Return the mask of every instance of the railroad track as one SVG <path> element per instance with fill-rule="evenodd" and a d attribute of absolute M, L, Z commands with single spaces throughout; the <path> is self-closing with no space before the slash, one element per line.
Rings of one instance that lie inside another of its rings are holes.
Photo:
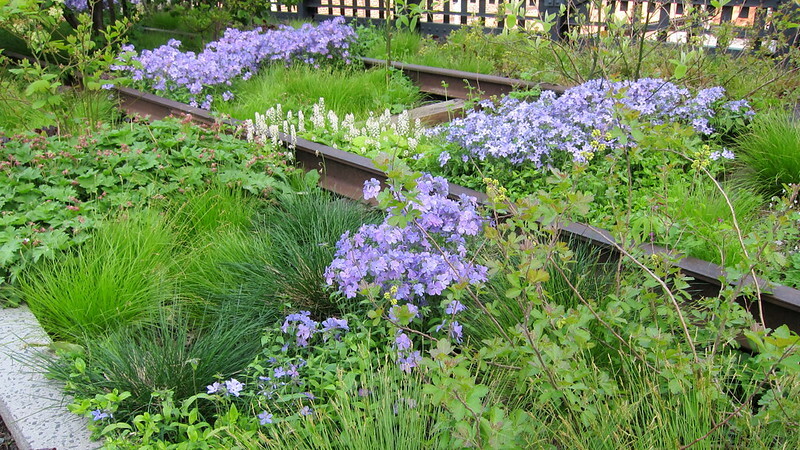
<path fill-rule="evenodd" d="M 546 83 L 540 83 L 491 75 L 480 74 L 392 61 L 388 65 L 401 71 L 407 76 L 419 87 L 422 92 L 438 95 L 448 98 L 469 99 L 479 98 L 484 99 L 492 97 L 506 95 L 515 90 L 549 90 L 561 95 L 567 88 L 563 86 Z M 368 67 L 382 67 L 387 65 L 387 61 L 370 58 L 359 58 Z"/>
<path fill-rule="evenodd" d="M 281 134 L 279 138 L 285 145 L 294 144 L 297 161 L 307 170 L 319 170 L 322 176 L 321 186 L 333 192 L 357 200 L 363 199 L 362 190 L 365 181 L 373 178 L 386 182 L 386 175 L 374 166 L 369 159 L 325 145 L 299 138 L 292 140 L 287 136 Z M 559 93 L 564 92 L 564 87 L 533 83 L 524 81 L 393 62 L 392 66 L 402 70 L 420 85 L 421 91 L 437 94 L 443 83 L 451 83 L 463 86 L 480 86 L 485 96 L 506 94 L 516 87 L 549 89 Z M 738 301 L 748 307 L 756 319 L 761 319 L 766 326 L 773 329 L 785 324 L 793 331 L 800 333 L 800 291 L 760 279 L 744 278 L 743 283 L 757 282 L 762 292 L 760 309 L 751 299 L 739 298 Z M 191 115 L 194 121 L 201 124 L 211 124 L 218 120 L 204 110 L 129 88 L 117 88 L 122 108 L 126 112 L 149 116 L 153 119 L 160 119 L 172 115 Z M 716 296 L 722 288 L 721 278 L 725 270 L 716 264 L 686 256 L 677 260 L 676 264 L 684 274 L 692 278 L 690 290 L 695 296 Z M 613 256 L 619 256 L 617 245 L 608 231 L 580 223 L 571 223 L 559 227 L 564 237 L 583 241 Z M 480 201 L 486 201 L 486 194 L 450 183 L 450 193 L 455 196 L 463 193 L 475 197 Z M 652 245 L 642 246 L 645 254 L 671 254 L 668 249 Z M 473 91 L 465 88 L 459 91 L 450 89 L 447 96 L 459 98 L 456 94 L 473 95 Z M 386 62 L 365 60 L 368 65 L 380 65 Z M 437 121 L 445 117 L 439 107 Z M 758 311 L 763 310 L 763 318 Z"/>

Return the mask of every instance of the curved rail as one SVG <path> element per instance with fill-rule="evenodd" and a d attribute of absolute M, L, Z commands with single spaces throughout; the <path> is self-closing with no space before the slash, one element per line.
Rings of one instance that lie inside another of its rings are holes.
<path fill-rule="evenodd" d="M 484 99 L 494 96 L 506 95 L 514 90 L 525 89 L 536 89 L 553 91 L 558 94 L 563 94 L 567 87 L 548 83 L 542 83 L 496 76 L 404 63 L 396 61 L 391 61 L 389 66 L 402 71 L 424 92 L 451 98 L 472 99 L 477 97 Z M 369 58 L 360 58 L 367 67 L 383 67 L 388 63 L 384 60 Z"/>

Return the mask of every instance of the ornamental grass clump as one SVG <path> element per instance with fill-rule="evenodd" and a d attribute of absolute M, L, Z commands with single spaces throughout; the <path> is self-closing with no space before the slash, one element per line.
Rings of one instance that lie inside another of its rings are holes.
<path fill-rule="evenodd" d="M 667 242 L 693 256 L 703 260 L 718 263 L 724 267 L 733 267 L 746 259 L 737 237 L 737 228 L 745 237 L 754 233 L 765 219 L 759 216 L 764 203 L 759 195 L 746 189 L 732 189 L 727 185 L 723 185 L 724 191 L 720 191 L 714 184 L 701 180 L 692 186 L 679 185 L 674 187 L 669 198 L 681 199 L 668 204 L 663 212 L 672 229 L 667 232 Z"/>
<path fill-rule="evenodd" d="M 738 175 L 747 187 L 768 196 L 781 195 L 785 185 L 792 184 L 800 184 L 800 126 L 788 113 L 778 112 L 760 114 L 754 122 L 751 131 L 743 136 L 740 140 L 737 147 L 737 153 L 741 167 Z"/>
<path fill-rule="evenodd" d="M 174 297 L 176 284 L 170 275 L 176 270 L 173 249 L 176 237 L 167 220 L 155 210 L 130 211 L 103 223 L 88 242 L 60 261 L 48 261 L 36 267 L 20 279 L 18 291 L 48 334 L 56 340 L 80 341 L 86 337 L 97 337 L 128 325 L 149 322 L 155 317 L 155 313 Z"/>
<path fill-rule="evenodd" d="M 724 89 L 718 87 L 701 90 L 694 96 L 686 89 L 664 80 L 654 79 L 615 82 L 600 79 L 590 81 L 570 89 L 558 98 L 552 91 L 545 91 L 536 102 L 527 102 L 505 97 L 497 104 L 487 101 L 481 103 L 482 109 L 469 112 L 465 118 L 456 119 L 443 129 L 446 139 L 464 148 L 463 161 L 473 158 L 480 160 L 507 160 L 515 165 L 530 162 L 538 167 L 559 166 L 566 161 L 587 162 L 597 153 L 602 154 L 614 148 L 630 148 L 636 145 L 637 130 L 623 124 L 621 113 L 626 110 L 636 112 L 639 122 L 648 122 L 653 125 L 674 122 L 689 123 L 700 135 L 710 135 L 714 132 L 713 123 L 718 110 L 725 110 L 732 114 L 751 115 L 748 105 L 742 101 L 724 103 Z M 447 154 L 440 159 L 443 166 L 449 158 Z"/>
<path fill-rule="evenodd" d="M 380 213 L 359 204 L 336 197 L 315 186 L 318 177 L 308 176 L 287 192 L 279 196 L 277 204 L 265 207 L 251 218 L 239 212 L 244 209 L 253 208 L 253 202 L 243 195 L 239 200 L 230 194 L 220 195 L 214 190 L 191 201 L 178 211 L 180 217 L 188 217 L 187 223 L 203 220 L 217 221 L 220 213 L 224 213 L 222 226 L 210 227 L 202 224 L 200 231 L 189 243 L 192 250 L 192 258 L 187 260 L 183 273 L 183 282 L 188 295 L 199 300 L 199 308 L 212 310 L 236 306 L 239 316 L 265 321 L 276 320 L 287 306 L 313 311 L 315 317 L 351 311 L 358 306 L 337 297 L 332 298 L 325 286 L 324 272 L 333 257 L 335 241 L 345 232 L 354 230 L 365 223 L 375 223 L 381 219 Z M 218 198 L 224 201 L 209 206 L 205 213 L 197 208 Z"/>
<path fill-rule="evenodd" d="M 350 61 L 349 47 L 355 38 L 355 32 L 339 17 L 316 25 L 306 24 L 297 29 L 285 25 L 273 30 L 255 29 L 247 32 L 228 28 L 221 39 L 207 44 L 201 53 L 179 51 L 180 41 L 172 40 L 166 45 L 150 50 L 143 50 L 139 55 L 132 46 L 124 46 L 117 65 L 112 66 L 112 70 L 121 71 L 146 87 L 160 93 L 166 92 L 203 109 L 209 109 L 214 98 L 214 93 L 219 90 L 224 101 L 230 100 L 234 94 L 227 89 L 235 79 L 247 80 L 255 74 L 262 65 L 274 62 L 286 64 L 303 63 L 316 66 L 328 61 Z"/>
<path fill-rule="evenodd" d="M 307 190 L 282 196 L 279 204 L 262 215 L 255 229 L 255 233 L 268 241 L 269 246 L 262 246 L 264 253 L 254 258 L 251 264 L 243 263 L 240 267 L 247 276 L 239 279 L 244 289 L 263 293 L 263 300 L 277 304 L 287 303 L 295 307 L 310 310 L 316 317 L 353 311 L 358 308 L 355 302 L 344 301 L 336 296 L 332 297 L 330 292 L 325 286 L 325 270 L 334 256 L 336 242 L 343 233 L 349 233 L 366 223 L 377 223 L 380 219 L 380 214 L 359 204 L 336 197 L 315 186 L 309 186 Z"/>
<path fill-rule="evenodd" d="M 182 401 L 204 390 L 207 384 L 216 377 L 229 378 L 244 370 L 261 349 L 259 333 L 264 327 L 261 322 L 236 319 L 236 308 L 229 308 L 222 316 L 205 318 L 201 321 L 195 321 L 178 309 L 162 310 L 150 324 L 131 324 L 104 336 L 85 341 L 81 352 L 59 358 L 45 357 L 44 364 L 50 376 L 67 384 L 67 392 L 79 398 L 92 398 L 115 389 L 130 393 L 130 398 L 121 404 L 115 415 L 116 420 L 129 421 L 137 414 L 147 411 L 158 400 L 154 394 L 164 395 L 168 390 L 175 401 Z M 203 404 L 200 411 L 209 414 L 214 412 L 212 405 Z M 211 322 L 201 326 L 201 322 Z"/>
<path fill-rule="evenodd" d="M 324 410 L 315 415 L 314 420 L 278 423 L 266 429 L 264 435 L 248 437 L 242 433 L 243 444 L 248 448 L 269 447 L 291 449 L 378 449 L 401 448 L 409 450 L 417 450 L 448 447 L 436 437 L 443 412 L 439 406 L 431 403 L 424 391 L 424 378 L 420 375 L 407 375 L 401 378 L 397 376 L 393 367 L 385 362 L 379 362 L 362 374 L 363 386 L 354 392 L 338 391 Z M 346 382 L 340 381 L 337 386 L 346 386 Z"/>

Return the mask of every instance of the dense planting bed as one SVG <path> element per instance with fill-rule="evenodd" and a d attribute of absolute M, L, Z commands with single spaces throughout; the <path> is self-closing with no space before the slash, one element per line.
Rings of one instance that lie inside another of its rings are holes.
<path fill-rule="evenodd" d="M 230 30 L 199 53 L 181 53 L 176 43 L 134 56 L 118 67 L 144 86 L 184 101 L 254 119 L 237 128 L 194 126 L 190 117 L 149 122 L 133 118 L 80 135 L 1 134 L 3 299 L 27 304 L 55 342 L 32 364 L 58 381 L 76 398 L 69 410 L 92 419 L 92 432 L 109 448 L 300 448 L 777 447 L 796 448 L 800 391 L 798 337 L 786 327 L 764 329 L 756 285 L 744 282 L 748 275 L 767 275 L 791 285 L 798 276 L 798 127 L 784 115 L 751 110 L 749 104 L 717 87 L 698 89 L 661 79 L 612 82 L 604 78 L 578 83 L 562 95 L 529 91 L 473 104 L 464 118 L 430 130 L 399 112 L 411 92 L 408 81 L 388 71 L 363 72 L 321 62 L 349 60 L 354 31 L 336 20 L 314 27 Z M 318 171 L 301 172 L 278 138 L 306 138 L 370 157 L 387 181 L 367 180 L 357 202 L 320 190 Z M 650 242 L 713 259 L 726 268 L 719 293 L 698 296 L 668 254 L 647 254 L 640 244 Z M 565 224 L 584 220 L 607 228 L 615 239 L 616 260 L 559 233 Z M 355 100 L 354 87 L 340 88 L 342 97 L 312 93 L 313 80 L 327 84 L 349 77 L 371 94 Z M 279 88 L 278 105 L 256 106 L 245 103 L 279 78 L 299 89 Z M 485 202 L 452 192 L 450 180 L 487 192 Z M 742 296 L 756 299 L 749 311 L 736 302 Z M 743 339 L 754 352 L 739 351 Z"/>
<path fill-rule="evenodd" d="M 753 114 L 744 100 L 725 100 L 722 88 L 706 89 L 695 94 L 663 80 L 645 79 L 632 83 L 613 83 L 597 80 L 568 90 L 560 98 L 547 91 L 536 102 L 505 98 L 498 104 L 483 101 L 481 109 L 432 132 L 421 133 L 412 127 L 366 129 L 318 119 L 326 115 L 321 105 L 309 123 L 298 124 L 302 136 L 367 156 L 386 151 L 409 160 L 417 168 L 447 175 L 455 183 L 485 191 L 487 177 L 497 179 L 512 198 L 527 195 L 546 187 L 545 179 L 553 168 L 573 173 L 575 186 L 595 196 L 594 209 L 584 219 L 602 228 L 613 229 L 622 221 L 626 231 L 616 238 L 665 245 L 723 266 L 734 273 L 753 272 L 745 260 L 748 255 L 765 252 L 756 248 L 742 248 L 745 239 L 754 241 L 754 246 L 768 245 L 767 253 L 777 255 L 758 269 L 774 281 L 796 286 L 798 274 L 797 212 L 773 203 L 773 211 L 765 210 L 771 195 L 781 194 L 782 183 L 792 183 L 790 173 L 798 173 L 791 162 L 781 160 L 794 151 L 793 143 L 765 152 L 762 148 L 766 124 L 783 129 L 782 135 L 797 136 L 797 128 L 772 114 L 756 121 L 754 132 L 746 130 Z M 263 134 L 284 120 L 274 109 L 256 120 Z M 784 161 L 773 165 L 772 172 L 766 171 L 766 157 Z M 794 200 L 792 191 L 782 191 L 790 205 Z M 767 244 L 760 236 L 780 236 Z M 741 162 L 735 160 L 735 151 L 740 153 Z M 738 148 L 731 140 L 742 139 Z M 682 200 L 691 199 L 689 208 Z"/>

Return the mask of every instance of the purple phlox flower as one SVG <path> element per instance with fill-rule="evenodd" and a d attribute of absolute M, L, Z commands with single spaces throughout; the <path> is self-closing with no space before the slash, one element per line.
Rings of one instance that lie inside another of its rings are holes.
<path fill-rule="evenodd" d="M 273 369 L 274 378 L 280 378 L 288 375 L 284 367 L 277 367 Z"/>
<path fill-rule="evenodd" d="M 716 161 L 720 159 L 724 159 L 731 160 L 735 159 L 735 156 L 733 152 L 724 147 L 722 151 L 715 151 L 710 153 L 709 159 Z"/>
<path fill-rule="evenodd" d="M 322 332 L 328 332 L 332 331 L 339 330 L 349 331 L 349 328 L 347 319 L 339 319 L 331 317 L 327 319 L 321 323 L 322 327 Z"/>
<path fill-rule="evenodd" d="M 453 321 L 450 325 L 450 329 L 449 333 L 450 337 L 456 341 L 456 342 L 461 343 L 463 335 L 462 330 L 462 325 L 457 321 Z"/>
<path fill-rule="evenodd" d="M 444 167 L 451 158 L 451 156 L 448 151 L 444 151 L 442 152 L 441 152 L 438 158 L 438 160 L 440 167 Z"/>
<path fill-rule="evenodd" d="M 399 332 L 395 339 L 395 345 L 398 351 L 403 351 L 408 350 L 412 347 L 412 343 L 409 337 L 403 332 Z"/>
<path fill-rule="evenodd" d="M 258 414 L 259 422 L 260 420 L 260 425 L 272 424 L 273 422 L 273 414 L 266 412 L 268 411 L 263 411 L 262 413 Z"/>
<path fill-rule="evenodd" d="M 313 414 L 313 410 L 311 407 L 307 406 L 304 406 L 300 409 L 299 414 L 302 416 L 308 416 L 312 414 Z"/>
<path fill-rule="evenodd" d="M 93 421 L 98 421 L 112 417 L 112 415 L 105 411 L 100 409 L 96 409 L 93 411 L 91 411 Z"/>
<path fill-rule="evenodd" d="M 75 12 L 83 12 L 89 10 L 88 1 L 86 0 L 64 0 L 64 6 L 70 9 Z"/>
<path fill-rule="evenodd" d="M 299 378 L 300 375 L 297 366 L 293 364 L 290 364 L 288 369 L 287 369 L 285 373 L 290 377 L 293 378 Z"/>
<path fill-rule="evenodd" d="M 207 94 L 206 90 L 221 85 L 230 86 L 232 80 L 239 78 L 246 80 L 253 76 L 259 68 L 270 61 L 278 61 L 288 64 L 301 61 L 313 62 L 317 59 L 333 59 L 350 60 L 349 48 L 355 37 L 354 30 L 337 17 L 314 26 L 310 25 L 298 28 L 284 27 L 267 30 L 258 29 L 244 31 L 231 28 L 226 30 L 219 40 L 208 43 L 201 52 L 183 52 L 179 49 L 181 41 L 171 40 L 165 45 L 151 50 L 143 50 L 138 54 L 130 47 L 124 47 L 112 69 L 126 72 L 135 80 L 145 81 L 157 90 L 184 90 L 196 95 Z M 86 0 L 68 0 L 68 4 L 87 6 Z M 230 92 L 225 92 L 222 99 L 230 100 Z M 202 105 L 211 105 L 211 101 L 206 99 Z"/>
<path fill-rule="evenodd" d="M 457 300 L 452 300 L 447 306 L 445 310 L 446 314 L 450 315 L 454 315 L 459 313 L 465 310 L 466 308 L 462 303 Z"/>
<path fill-rule="evenodd" d="M 228 394 L 234 396 L 239 397 L 241 392 L 245 385 L 234 378 L 230 378 L 232 379 L 225 381 L 225 387 Z"/>
<path fill-rule="evenodd" d="M 574 161 L 588 162 L 590 154 L 626 147 L 633 148 L 637 144 L 630 134 L 625 141 L 614 138 L 610 133 L 618 124 L 617 118 L 620 109 L 633 111 L 639 114 L 639 121 L 656 125 L 678 122 L 692 125 L 699 134 L 711 134 L 714 130 L 709 123 L 715 116 L 725 92 L 720 86 L 701 90 L 694 95 L 687 89 L 661 79 L 644 78 L 639 80 L 614 82 L 606 80 L 593 80 L 569 89 L 557 98 L 553 92 L 544 92 L 535 102 L 525 102 L 506 97 L 496 103 L 484 102 L 483 109 L 471 111 L 465 117 L 454 120 L 446 127 L 439 128 L 447 139 L 467 150 L 461 157 L 465 160 L 470 156 L 479 159 L 505 159 L 514 164 L 531 163 L 544 169 L 554 162 L 557 152 L 565 153 Z M 721 107 L 734 112 L 749 111 L 749 106 L 743 101 L 723 103 Z"/>
<path fill-rule="evenodd" d="M 364 182 L 363 193 L 365 201 L 371 199 L 376 198 L 380 192 L 381 188 L 379 180 L 375 179 L 376 178 L 372 178 Z"/>
<path fill-rule="evenodd" d="M 311 392 L 304 392 L 304 394 L 308 399 L 312 400 L 312 401 L 316 399 L 315 395 Z"/>
<path fill-rule="evenodd" d="M 417 367 L 419 363 L 422 359 L 422 357 L 419 351 L 415 351 L 407 354 L 398 358 L 398 363 L 399 367 L 402 371 L 406 373 L 410 373 L 413 368 Z"/>
<path fill-rule="evenodd" d="M 723 108 L 733 112 L 742 112 L 746 116 L 751 116 L 756 114 L 754 112 L 746 99 L 737 100 L 729 101 L 723 104 L 722 107 Z"/>
<path fill-rule="evenodd" d="M 371 392 L 369 389 L 362 387 L 358 389 L 357 394 L 360 397 L 367 397 Z"/>
<path fill-rule="evenodd" d="M 308 324 L 304 323 L 297 324 L 297 334 L 296 332 L 297 342 L 298 346 L 303 347 L 307 346 L 311 337 L 315 331 L 314 327 Z"/>
<path fill-rule="evenodd" d="M 213 384 L 207 386 L 207 393 L 210 394 L 214 394 L 219 392 L 222 387 L 223 389 L 223 384 L 222 384 L 218 382 L 214 382 Z"/>
<path fill-rule="evenodd" d="M 477 200 L 463 195 L 458 200 L 448 199 L 449 185 L 444 178 L 424 175 L 417 179 L 417 194 L 407 207 L 418 211 L 419 215 L 414 224 L 404 227 L 389 225 L 389 219 L 399 211 L 390 210 L 384 223 L 377 225 L 364 225 L 355 233 L 344 233 L 336 246 L 337 250 L 333 261 L 325 271 L 326 283 L 337 286 L 349 298 L 355 297 L 366 285 L 378 284 L 383 294 L 390 295 L 392 299 L 419 302 L 429 296 L 442 294 L 450 285 L 464 281 L 480 283 L 486 280 L 487 268 L 474 263 L 467 256 L 466 247 L 467 237 L 480 233 L 486 221 L 477 211 Z M 393 192 L 396 198 L 402 201 L 407 197 L 401 192 Z M 396 320 L 396 309 L 390 312 L 390 317 Z"/>
<path fill-rule="evenodd" d="M 282 332 L 289 334 L 290 327 L 295 326 L 296 328 L 295 336 L 297 345 L 301 347 L 306 347 L 308 344 L 310 339 L 317 330 L 318 323 L 310 318 L 310 312 L 306 311 L 299 311 L 301 312 L 288 315 L 281 327 Z"/>

